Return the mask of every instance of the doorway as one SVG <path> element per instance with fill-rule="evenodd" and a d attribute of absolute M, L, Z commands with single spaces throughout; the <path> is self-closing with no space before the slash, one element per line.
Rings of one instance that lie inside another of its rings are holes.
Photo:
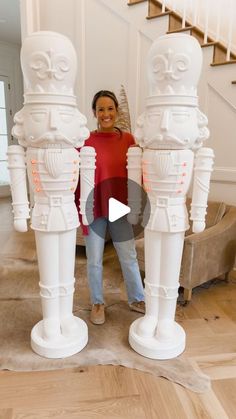
<path fill-rule="evenodd" d="M 7 165 L 7 151 L 11 136 L 10 129 L 10 121 L 11 111 L 9 107 L 9 87 L 10 89 L 9 81 L 7 76 L 0 75 L 0 186 L 9 186 L 10 182 L 8 170 Z"/>

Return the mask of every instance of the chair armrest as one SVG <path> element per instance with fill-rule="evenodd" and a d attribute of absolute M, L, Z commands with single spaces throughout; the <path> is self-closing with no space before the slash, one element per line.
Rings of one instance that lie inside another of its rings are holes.
<path fill-rule="evenodd" d="M 199 242 L 212 239 L 215 238 L 219 238 L 219 234 L 220 235 L 225 232 L 229 232 L 229 234 L 233 237 L 235 233 L 236 229 L 236 209 L 230 209 L 220 221 L 215 225 L 205 229 L 205 230 L 200 233 L 192 233 L 185 237 L 185 242 L 189 241 L 191 243 Z"/>
<path fill-rule="evenodd" d="M 180 277 L 180 284 L 185 288 L 190 289 L 207 281 L 230 271 L 234 265 L 236 249 L 236 208 L 232 207 L 217 224 L 204 230 L 203 232 L 195 234 L 191 234 L 185 237 Z"/>

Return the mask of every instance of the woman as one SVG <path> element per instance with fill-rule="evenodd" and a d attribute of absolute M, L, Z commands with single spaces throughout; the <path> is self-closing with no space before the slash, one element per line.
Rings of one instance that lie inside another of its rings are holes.
<path fill-rule="evenodd" d="M 96 152 L 96 165 L 94 199 L 94 220 L 88 229 L 82 225 L 86 245 L 87 265 L 87 270 L 92 306 L 90 319 L 93 324 L 103 324 L 105 321 L 105 310 L 103 294 L 103 283 L 102 279 L 103 265 L 103 258 L 106 230 L 108 228 L 121 265 L 126 287 L 128 298 L 128 302 L 131 310 L 145 313 L 145 308 L 143 287 L 136 255 L 132 227 L 124 217 L 123 217 L 111 223 L 108 218 L 108 201 L 111 196 L 127 205 L 127 159 L 126 155 L 129 147 L 135 143 L 133 137 L 130 133 L 121 131 L 115 125 L 118 114 L 118 102 L 114 92 L 103 90 L 96 93 L 92 102 L 92 107 L 93 113 L 97 120 L 97 130 L 90 133 L 90 137 L 86 142 L 86 146 L 91 146 L 95 148 Z M 129 235 L 127 240 L 117 240 L 117 236 L 123 231 Z M 76 202 L 79 211 L 79 189 L 76 190 Z"/>

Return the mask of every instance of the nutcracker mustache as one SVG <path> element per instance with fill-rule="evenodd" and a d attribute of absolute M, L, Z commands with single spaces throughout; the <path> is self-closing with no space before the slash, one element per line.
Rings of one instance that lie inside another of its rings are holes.
<path fill-rule="evenodd" d="M 60 133 L 55 133 L 47 132 L 37 138 L 31 135 L 28 138 L 31 144 L 32 142 L 35 144 L 46 142 L 51 143 L 64 142 L 71 145 L 74 145 L 76 140 L 77 140 L 77 137 L 69 138 L 64 135 Z"/>
<path fill-rule="evenodd" d="M 181 145 L 185 145 L 189 143 L 189 138 L 181 139 L 177 136 L 173 134 L 169 135 L 171 134 L 166 135 L 159 134 L 149 139 L 147 138 L 143 139 L 145 140 L 145 144 L 146 146 L 151 144 L 156 141 L 161 142 L 165 142 L 169 143 L 172 142 Z"/>

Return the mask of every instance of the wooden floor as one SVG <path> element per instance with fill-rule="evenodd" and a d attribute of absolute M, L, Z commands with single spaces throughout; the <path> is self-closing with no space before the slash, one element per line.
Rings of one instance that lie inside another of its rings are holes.
<path fill-rule="evenodd" d="M 95 366 L 82 369 L 78 368 L 46 372 L 22 372 L 0 371 L 0 419 L 44 419 L 49 418 L 62 419 L 99 419 L 180 419 L 209 418 L 222 419 L 226 418 L 235 419 L 236 415 L 236 272 L 232 272 L 228 283 L 217 280 L 207 287 L 198 288 L 194 290 L 192 300 L 182 311 L 182 322 L 187 334 L 187 344 L 185 353 L 200 370 L 210 376 L 212 381 L 212 389 L 202 394 L 192 392 L 163 378 L 155 378 L 149 374 L 118 366 Z M 0 199 L 0 254 L 4 252 L 5 246 L 12 234 L 12 224 L 11 211 L 8 199 Z M 27 232 L 22 239 L 22 244 L 27 249 Z"/>

